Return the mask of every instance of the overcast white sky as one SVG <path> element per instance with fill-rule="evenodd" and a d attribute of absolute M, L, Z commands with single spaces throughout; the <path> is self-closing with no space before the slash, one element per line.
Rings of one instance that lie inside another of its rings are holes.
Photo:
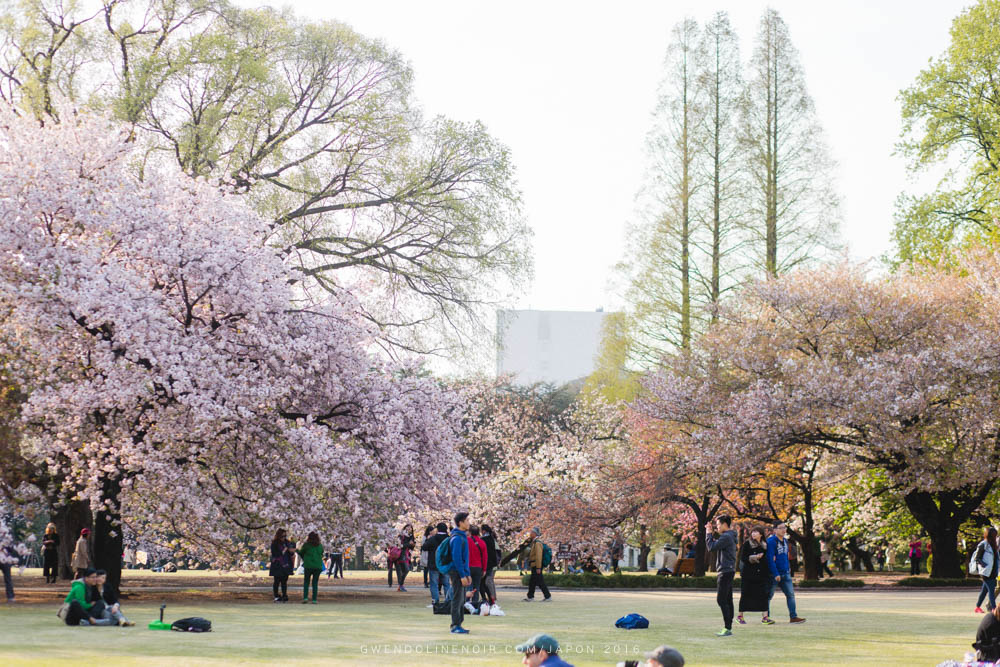
<path fill-rule="evenodd" d="M 532 288 L 515 305 L 521 308 L 586 310 L 617 305 L 608 290 L 612 266 L 620 259 L 625 224 L 634 217 L 634 197 L 641 179 L 643 143 L 671 27 L 688 15 L 703 23 L 716 11 L 726 10 L 740 38 L 743 58 L 749 58 L 759 17 L 768 5 L 781 11 L 801 56 L 808 84 L 838 166 L 837 187 L 843 198 L 843 234 L 855 258 L 878 256 L 888 250 L 894 199 L 908 184 L 903 162 L 892 154 L 901 127 L 896 96 L 934 56 L 946 49 L 951 21 L 969 2 L 960 0 L 789 0 L 766 3 L 755 0 L 591 3 L 563 2 L 387 1 L 322 2 L 300 0 L 286 3 L 305 16 L 340 19 L 365 35 L 380 38 L 410 59 L 416 74 L 415 93 L 427 113 L 485 122 L 493 135 L 511 147 L 525 201 L 525 212 L 535 232 L 536 277 Z M 243 0 L 244 5 L 266 4 Z"/>

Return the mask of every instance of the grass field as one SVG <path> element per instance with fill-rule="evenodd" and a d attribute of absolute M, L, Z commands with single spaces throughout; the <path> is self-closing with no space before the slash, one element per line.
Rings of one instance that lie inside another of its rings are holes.
<path fill-rule="evenodd" d="M 520 590 L 499 590 L 507 617 L 467 618 L 468 636 L 450 635 L 448 617 L 431 615 L 423 587 L 415 580 L 410 593 L 321 591 L 320 605 L 224 602 L 198 597 L 168 604 L 167 620 L 199 614 L 213 621 L 213 633 L 198 635 L 150 631 L 143 626 L 158 615 L 158 602 L 151 593 L 126 603 L 125 612 L 140 625 L 134 628 L 69 628 L 55 617 L 56 602 L 23 602 L 0 607 L 0 664 L 130 664 L 182 666 L 192 664 L 228 665 L 252 663 L 430 665 L 446 664 L 513 665 L 521 662 L 513 646 L 538 631 L 552 632 L 563 644 L 565 660 L 577 665 L 613 665 L 620 660 L 634 659 L 661 642 L 681 649 L 689 665 L 934 665 L 947 658 L 961 658 L 973 639 L 980 618 L 972 614 L 974 591 L 812 591 L 799 593 L 799 611 L 809 622 L 799 626 L 788 625 L 782 599 L 775 599 L 776 626 L 765 627 L 756 622 L 736 627 L 734 638 L 714 638 L 721 624 L 713 593 L 697 591 L 556 592 L 553 603 L 522 603 Z M 614 620 L 628 612 L 638 612 L 650 619 L 651 629 L 630 632 L 614 629 Z"/>

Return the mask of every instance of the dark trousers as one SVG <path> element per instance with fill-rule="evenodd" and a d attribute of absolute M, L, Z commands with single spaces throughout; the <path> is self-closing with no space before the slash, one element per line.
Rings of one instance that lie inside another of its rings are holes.
<path fill-rule="evenodd" d="M 470 573 L 472 581 L 473 596 L 471 600 L 472 605 L 477 608 L 480 606 L 482 597 L 482 589 L 483 569 L 479 567 L 470 567 Z"/>
<path fill-rule="evenodd" d="M 830 569 L 828 561 L 821 561 L 820 564 L 819 573 L 820 579 L 825 572 L 828 577 L 833 577 L 834 575 L 833 571 Z"/>
<path fill-rule="evenodd" d="M 4 582 L 7 601 L 13 600 L 15 597 L 11 572 L 11 565 L 9 564 L 0 563 L 0 571 L 2 571 Z"/>
<path fill-rule="evenodd" d="M 717 577 L 717 602 L 722 612 L 725 628 L 731 630 L 734 616 L 733 589 L 734 572 L 720 572 Z"/>
<path fill-rule="evenodd" d="M 920 557 L 911 557 L 910 568 L 910 572 L 911 576 L 915 576 L 920 574 Z"/>
<path fill-rule="evenodd" d="M 318 585 L 319 576 L 321 572 L 321 568 L 304 568 L 303 599 L 304 600 L 308 599 L 310 580 L 312 584 L 312 600 L 317 601 Z"/>
<path fill-rule="evenodd" d="M 540 588 L 545 599 L 552 597 L 545 582 L 542 569 L 532 567 L 529 582 L 527 597 L 533 600 L 536 587 Z"/>
<path fill-rule="evenodd" d="M 429 568 L 424 566 L 423 571 L 423 583 L 425 587 L 429 587 Z"/>
<path fill-rule="evenodd" d="M 289 575 L 285 574 L 280 576 L 273 576 L 273 597 L 282 599 L 283 600 L 287 600 L 287 584 Z M 280 589 L 280 596 L 279 593 L 279 587 Z"/>
<path fill-rule="evenodd" d="M 43 575 L 46 579 L 47 584 L 50 580 L 54 583 L 57 579 L 58 573 L 58 553 L 54 550 L 43 550 Z"/>
<path fill-rule="evenodd" d="M 328 573 L 328 579 L 332 575 L 336 579 L 339 573 L 339 578 L 343 578 L 343 555 L 333 555 L 330 559 L 330 565 Z"/>
<path fill-rule="evenodd" d="M 462 625 L 463 611 L 463 607 L 465 600 L 465 590 L 460 576 L 453 568 L 449 573 L 452 588 L 451 609 L 451 627 L 454 628 Z"/>
<path fill-rule="evenodd" d="M 396 571 L 398 586 L 403 586 L 407 574 L 409 570 L 404 560 L 398 560 L 389 564 L 388 573 L 388 585 L 391 586 L 393 582 L 393 572 Z"/>

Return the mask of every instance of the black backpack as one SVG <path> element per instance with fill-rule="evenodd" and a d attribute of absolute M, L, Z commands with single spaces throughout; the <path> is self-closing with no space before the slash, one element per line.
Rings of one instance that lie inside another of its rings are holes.
<path fill-rule="evenodd" d="M 200 617 L 188 617 L 176 621 L 171 625 L 171 629 L 175 631 L 188 632 L 196 632 L 198 633 L 211 631 L 211 621 Z"/>

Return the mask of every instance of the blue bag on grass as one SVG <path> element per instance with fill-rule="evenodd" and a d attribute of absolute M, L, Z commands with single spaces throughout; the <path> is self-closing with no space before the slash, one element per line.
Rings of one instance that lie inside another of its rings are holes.
<path fill-rule="evenodd" d="M 640 614 L 633 613 L 619 619 L 615 624 L 617 628 L 630 629 L 645 629 L 649 627 L 649 621 Z"/>

